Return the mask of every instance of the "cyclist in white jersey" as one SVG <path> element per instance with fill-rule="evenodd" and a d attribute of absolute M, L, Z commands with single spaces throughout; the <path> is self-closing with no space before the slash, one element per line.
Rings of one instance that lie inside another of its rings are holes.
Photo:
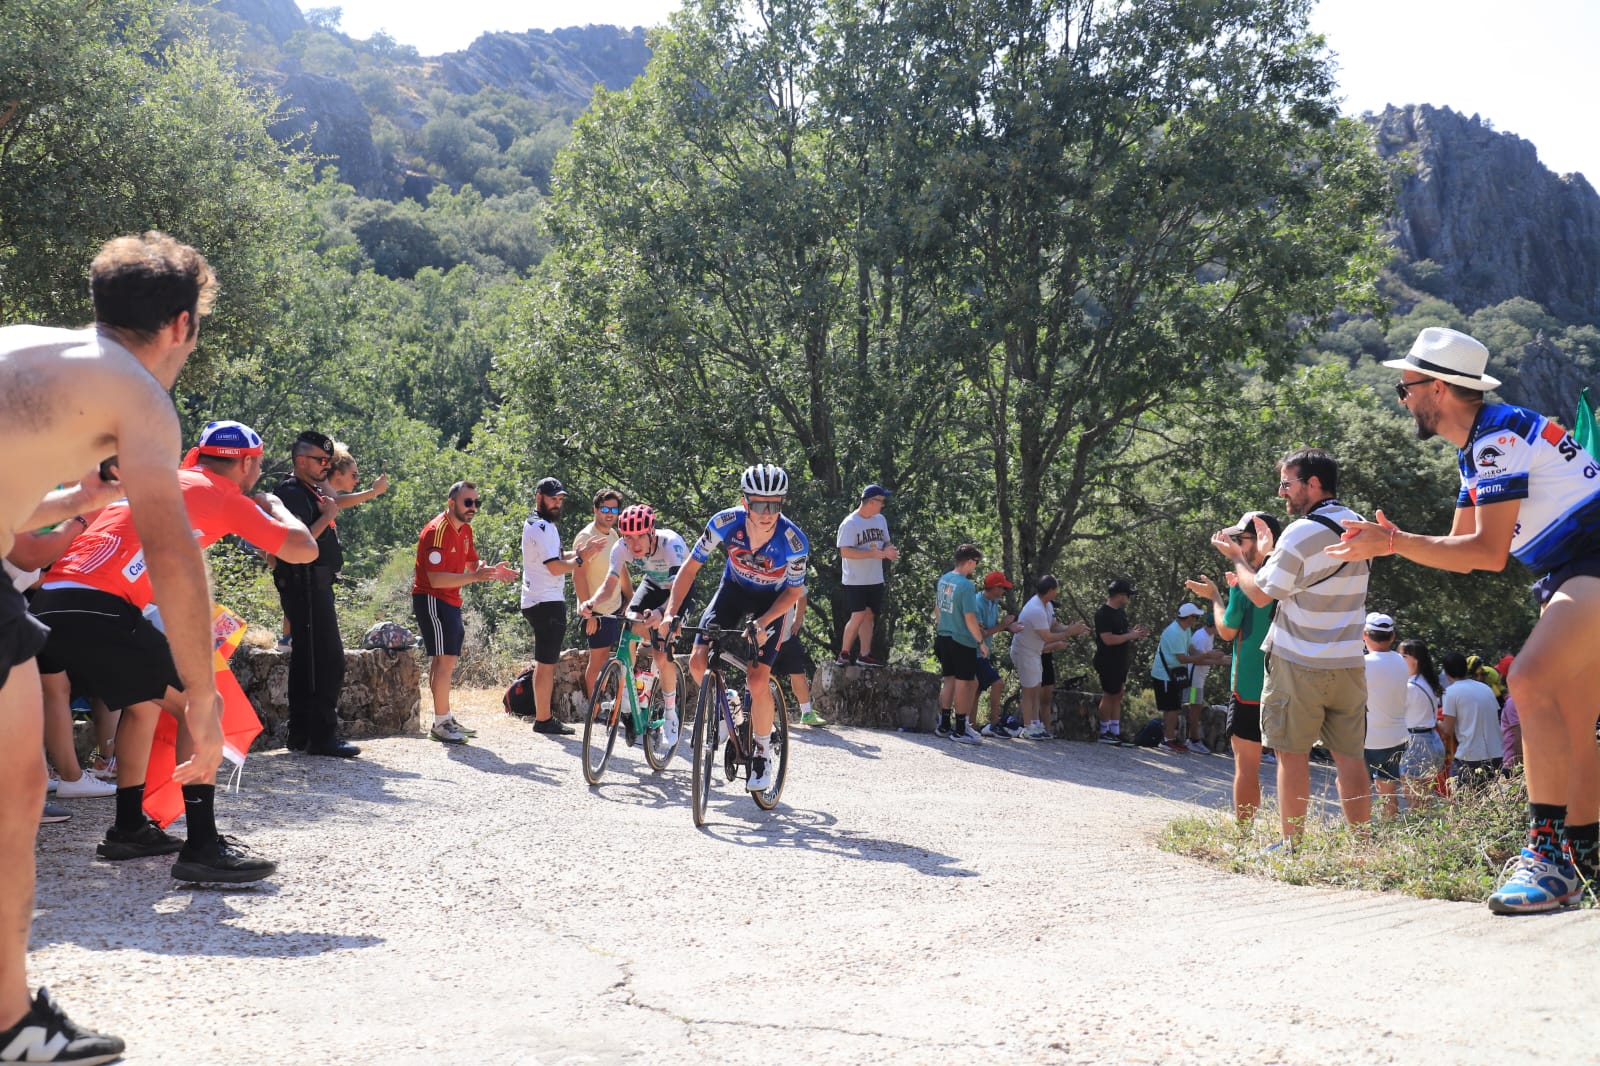
<path fill-rule="evenodd" d="M 1419 438 L 1441 435 L 1458 447 L 1462 487 L 1449 536 L 1427 536 L 1401 531 L 1378 510 L 1375 522 L 1348 522 L 1344 542 L 1326 550 L 1346 560 L 1398 554 L 1426 566 L 1457 572 L 1502 569 L 1512 555 L 1541 577 L 1535 586 L 1544 611 L 1511 669 L 1508 686 L 1521 715 L 1530 811 L 1530 837 L 1506 882 L 1487 898 L 1491 911 L 1508 914 L 1553 910 L 1575 902 L 1600 871 L 1600 753 L 1596 746 L 1591 658 L 1600 641 L 1600 465 L 1559 425 L 1532 410 L 1485 402 L 1485 393 L 1500 383 L 1485 374 L 1488 350 L 1472 337 L 1451 329 L 1425 328 L 1406 358 L 1384 363 L 1403 372 L 1396 393 L 1414 418 Z"/>
<path fill-rule="evenodd" d="M 654 509 L 641 503 L 626 508 L 618 518 L 617 527 L 621 538 L 612 548 L 607 576 L 591 598 L 579 604 L 580 615 L 587 617 L 614 592 L 629 565 L 633 564 L 641 573 L 634 596 L 625 612 L 635 634 L 650 639 L 652 626 L 662 619 L 662 610 L 671 594 L 671 582 L 690 554 L 686 542 L 676 532 L 657 526 Z M 668 640 L 651 638 L 653 667 L 664 697 L 665 715 L 662 741 L 669 747 L 677 742 L 679 723 L 677 707 L 677 670 Z"/>

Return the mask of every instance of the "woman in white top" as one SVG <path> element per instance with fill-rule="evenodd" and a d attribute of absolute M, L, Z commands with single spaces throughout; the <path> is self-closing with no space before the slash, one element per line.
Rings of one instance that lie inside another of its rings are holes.
<path fill-rule="evenodd" d="M 1439 696 L 1432 680 L 1437 673 L 1427 645 L 1421 640 L 1409 639 L 1401 642 L 1399 649 L 1410 673 L 1406 694 L 1406 723 L 1409 736 L 1401 764 L 1407 808 L 1411 810 L 1421 809 L 1432 799 L 1437 774 L 1444 767 L 1445 751 L 1436 729 Z"/>

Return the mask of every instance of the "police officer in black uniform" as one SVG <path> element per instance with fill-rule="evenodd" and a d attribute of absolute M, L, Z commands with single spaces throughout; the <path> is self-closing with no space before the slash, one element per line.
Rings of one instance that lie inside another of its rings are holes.
<path fill-rule="evenodd" d="M 339 505 L 324 483 L 333 457 L 334 441 L 321 432 L 307 431 L 296 437 L 292 452 L 293 473 L 274 490 L 287 509 L 306 525 L 318 542 L 319 556 L 313 564 L 295 565 L 277 562 L 273 579 L 290 626 L 291 656 L 289 683 L 289 748 L 310 754 L 350 758 L 360 754 L 359 747 L 337 737 L 337 702 L 344 676 L 344 656 L 332 589 L 343 561 L 341 544 L 334 523 Z"/>

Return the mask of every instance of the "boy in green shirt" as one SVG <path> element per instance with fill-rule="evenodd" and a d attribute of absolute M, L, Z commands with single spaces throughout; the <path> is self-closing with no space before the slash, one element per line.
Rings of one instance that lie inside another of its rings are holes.
<path fill-rule="evenodd" d="M 942 683 L 939 700 L 940 718 L 936 733 L 961 743 L 981 743 L 980 733 L 970 724 L 976 707 L 978 650 L 984 636 L 977 619 L 977 590 L 971 578 L 982 558 L 981 550 L 972 544 L 963 544 L 955 552 L 953 569 L 939 578 L 936 588 L 937 621 L 935 651 L 941 667 Z"/>

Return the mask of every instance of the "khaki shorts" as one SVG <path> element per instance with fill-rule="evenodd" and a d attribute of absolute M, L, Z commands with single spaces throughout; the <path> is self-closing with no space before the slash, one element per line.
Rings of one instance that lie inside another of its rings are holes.
<path fill-rule="evenodd" d="M 1268 654 L 1266 661 L 1266 680 L 1261 703 L 1261 723 L 1264 746 L 1293 754 L 1308 753 L 1319 738 L 1331 753 L 1364 759 L 1366 727 L 1366 682 L 1364 666 L 1330 669 L 1308 667 Z"/>

